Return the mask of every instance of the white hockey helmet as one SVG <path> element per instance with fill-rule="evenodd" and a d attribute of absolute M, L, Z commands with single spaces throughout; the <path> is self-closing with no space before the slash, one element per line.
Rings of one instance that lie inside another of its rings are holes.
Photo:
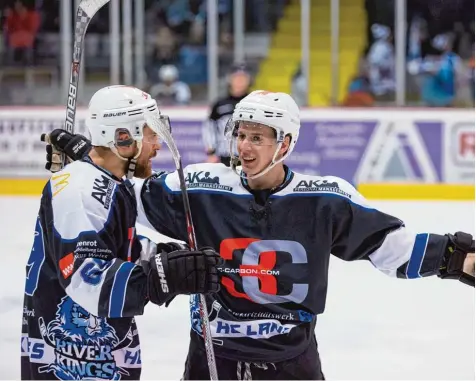
<path fill-rule="evenodd" d="M 277 143 L 278 145 L 270 165 L 265 169 L 259 173 L 247 178 L 256 178 L 266 173 L 278 163 L 286 159 L 292 152 L 298 140 L 300 128 L 300 111 L 298 105 L 290 95 L 282 92 L 272 92 L 260 90 L 256 90 L 251 93 L 241 100 L 235 107 L 233 115 L 225 129 L 225 136 L 230 142 L 230 155 L 232 159 L 232 164 L 236 171 L 236 165 L 238 158 L 235 154 L 235 150 L 236 144 L 235 140 L 240 122 L 244 121 L 261 124 L 272 128 L 276 131 Z M 277 156 L 286 136 L 290 135 L 290 143 L 289 148 L 282 158 L 277 159 Z"/>
<path fill-rule="evenodd" d="M 143 130 L 146 124 L 145 117 L 145 113 L 159 115 L 162 122 L 167 124 L 167 128 L 170 129 L 170 123 L 168 117 L 161 115 L 156 102 L 149 94 L 135 87 L 129 86 L 115 85 L 117 86 L 107 86 L 97 91 L 92 97 L 89 104 L 86 125 L 90 133 L 92 145 L 110 148 L 117 155 L 123 159 L 117 151 L 116 145 L 129 145 L 136 141 L 138 146 L 138 151 L 135 158 L 139 156 L 142 148 Z M 130 139 L 126 142 L 118 140 L 118 133 L 127 132 Z M 149 126 L 154 132 L 159 133 L 154 126 Z"/>

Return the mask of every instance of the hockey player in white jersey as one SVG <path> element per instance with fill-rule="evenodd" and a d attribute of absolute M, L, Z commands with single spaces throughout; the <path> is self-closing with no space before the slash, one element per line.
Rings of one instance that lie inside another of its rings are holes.
<path fill-rule="evenodd" d="M 226 261 L 220 268 L 221 291 L 206 296 L 219 379 L 324 379 L 314 332 L 316 316 L 324 312 L 329 278 L 328 269 L 331 254 L 346 261 L 365 260 L 389 276 L 407 279 L 435 276 L 445 279 L 457 279 L 474 287 L 474 253 L 474 241 L 471 235 L 462 232 L 444 235 L 410 232 L 400 219 L 377 210 L 348 182 L 338 177 L 305 175 L 294 172 L 282 162 L 292 153 L 299 137 L 300 123 L 299 108 L 289 94 L 255 91 L 238 103 L 225 131 L 232 158 L 231 169 L 222 164 L 206 163 L 189 165 L 185 169 L 191 209 L 199 222 L 196 227 L 197 243 L 215 248 Z M 143 181 L 137 181 L 134 189 L 137 195 L 139 220 L 160 232 L 173 238 L 188 240 L 178 175 L 174 174 L 155 174 Z M 191 303 L 191 339 L 183 379 L 209 379 L 197 298 L 193 297 Z M 74 157 L 72 150 L 66 149 L 67 154 Z M 243 167 L 235 166 L 239 160 Z"/>
<path fill-rule="evenodd" d="M 146 125 L 144 118 L 145 113 L 160 114 L 155 101 L 147 94 L 138 89 L 124 86 L 114 86 L 101 89 L 93 96 L 89 104 L 87 125 L 92 138 L 92 148 L 87 157 L 68 165 L 50 178 L 43 191 L 32 251 L 27 265 L 21 346 L 21 379 L 112 379 L 140 379 L 141 355 L 135 317 L 142 314 L 148 301 L 158 305 L 167 304 L 178 294 L 217 292 L 219 287 L 216 265 L 222 261 L 217 253 L 210 249 L 191 251 L 181 245 L 173 243 L 156 245 L 146 240 L 142 248 L 135 230 L 137 205 L 131 183 L 123 178 L 130 168 L 132 160 L 137 160 L 135 175 L 143 176 L 150 172 L 150 161 L 160 148 L 159 137 L 153 127 Z M 77 152 L 86 148 L 85 144 L 75 144 L 72 148 Z M 54 137 L 61 140 L 62 131 Z M 163 123 L 169 123 L 164 116 Z"/>

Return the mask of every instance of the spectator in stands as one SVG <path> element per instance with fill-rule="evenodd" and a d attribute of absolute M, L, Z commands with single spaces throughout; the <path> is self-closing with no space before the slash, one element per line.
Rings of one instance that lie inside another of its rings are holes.
<path fill-rule="evenodd" d="M 394 92 L 395 88 L 395 65 L 394 48 L 391 42 L 392 36 L 391 29 L 387 26 L 379 24 L 374 24 L 372 27 L 372 32 L 374 37 L 374 41 L 371 46 L 367 58 L 369 69 L 369 77 L 372 90 L 375 96 L 382 96 Z"/>
<path fill-rule="evenodd" d="M 422 99 L 427 106 L 440 107 L 449 107 L 453 106 L 457 95 L 457 88 L 456 84 L 461 82 L 458 77 L 465 74 L 460 57 L 452 51 L 453 45 L 451 34 L 440 34 L 435 37 L 432 42 L 433 46 L 441 52 L 439 59 L 435 62 L 426 62 L 420 69 L 428 74 L 423 84 L 422 93 Z"/>
<path fill-rule="evenodd" d="M 293 75 L 291 79 L 291 95 L 295 101 L 300 107 L 304 107 L 308 105 L 308 96 L 307 98 L 308 83 L 305 77 L 303 72 L 301 62 Z"/>
<path fill-rule="evenodd" d="M 159 71 L 159 76 L 160 82 L 152 86 L 149 90 L 150 95 L 161 105 L 184 105 L 189 103 L 191 98 L 191 92 L 189 86 L 185 83 L 180 81 L 178 69 L 173 65 L 163 65 Z"/>
<path fill-rule="evenodd" d="M 159 69 L 164 65 L 176 65 L 178 58 L 179 46 L 178 39 L 174 32 L 166 25 L 161 25 L 156 32 L 156 37 L 154 42 L 154 46 L 148 66 L 147 70 L 148 76 L 152 82 L 158 80 L 157 74 Z"/>
<path fill-rule="evenodd" d="M 165 26 L 161 26 L 157 32 L 155 42 L 155 48 L 154 53 L 155 63 L 159 65 L 170 64 L 174 64 L 177 57 L 178 45 L 177 37 L 169 27 Z"/>
<path fill-rule="evenodd" d="M 408 62 L 417 61 L 421 61 L 424 55 L 423 48 L 423 42 L 428 38 L 427 23 L 419 14 L 415 14 L 412 18 L 410 24 L 408 35 L 408 41 L 407 58 Z"/>
<path fill-rule="evenodd" d="M 7 37 L 7 60 L 9 64 L 14 64 L 17 60 L 18 56 L 22 57 L 21 62 L 26 65 L 30 65 L 33 64 L 33 49 L 39 26 L 39 13 L 35 10 L 30 10 L 19 0 L 14 2 L 14 8 L 7 13 L 5 25 L 5 30 Z"/>
<path fill-rule="evenodd" d="M 359 73 L 352 79 L 349 85 L 347 94 L 342 106 L 347 107 L 370 107 L 374 105 L 374 99 L 368 75 L 368 69 L 366 64 L 364 60 L 360 62 Z"/>

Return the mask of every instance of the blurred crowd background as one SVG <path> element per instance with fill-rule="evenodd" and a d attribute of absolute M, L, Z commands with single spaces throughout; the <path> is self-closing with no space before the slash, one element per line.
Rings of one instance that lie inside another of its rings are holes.
<path fill-rule="evenodd" d="M 300 0 L 235 0 L 244 2 L 244 64 L 252 79 L 251 88 L 291 92 L 302 106 L 330 106 L 332 59 L 330 45 L 330 0 L 311 0 L 310 17 L 310 70 L 308 83 L 302 72 L 300 44 Z M 475 0 L 406 0 L 405 104 L 409 106 L 448 107 L 474 107 L 474 42 Z M 143 86 L 163 105 L 209 105 L 207 58 L 207 0 L 144 0 L 144 51 Z M 62 105 L 65 97 L 61 79 L 62 45 L 60 0 L 2 0 L 0 7 L 0 105 Z M 400 0 L 339 0 L 339 16 L 338 105 L 368 107 L 395 105 L 395 2 Z M 81 102 L 85 104 L 93 92 L 110 81 L 110 13 L 106 6 L 91 22 L 86 39 Z M 234 48 L 235 22 L 233 0 L 216 0 L 218 15 L 218 96 L 225 96 L 229 89 L 230 73 L 237 64 Z"/>

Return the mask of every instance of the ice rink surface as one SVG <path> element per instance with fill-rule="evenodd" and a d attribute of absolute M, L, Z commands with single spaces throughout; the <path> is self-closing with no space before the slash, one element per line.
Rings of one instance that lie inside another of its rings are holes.
<path fill-rule="evenodd" d="M 316 330 L 324 373 L 327 379 L 391 379 L 464 380 L 475 379 L 475 320 L 474 289 L 457 282 L 429 278 L 416 280 L 390 279 L 367 263 L 346 263 L 334 258 L 331 262 L 326 312 L 319 317 Z M 39 204 L 39 197 L 31 198 L 0 198 L 0 240 L 3 244 L 0 259 L 0 319 L 0 379 L 19 379 L 20 339 L 25 266 L 32 244 L 35 220 Z M 137 319 L 142 345 L 143 379 L 180 379 L 188 347 L 189 325 L 187 296 L 176 299 L 168 309 L 150 305 L 146 308 L 145 315 Z M 416 232 L 452 233 L 458 230 L 474 233 L 474 202 L 374 202 L 375 206 L 404 220 L 407 226 Z"/>

